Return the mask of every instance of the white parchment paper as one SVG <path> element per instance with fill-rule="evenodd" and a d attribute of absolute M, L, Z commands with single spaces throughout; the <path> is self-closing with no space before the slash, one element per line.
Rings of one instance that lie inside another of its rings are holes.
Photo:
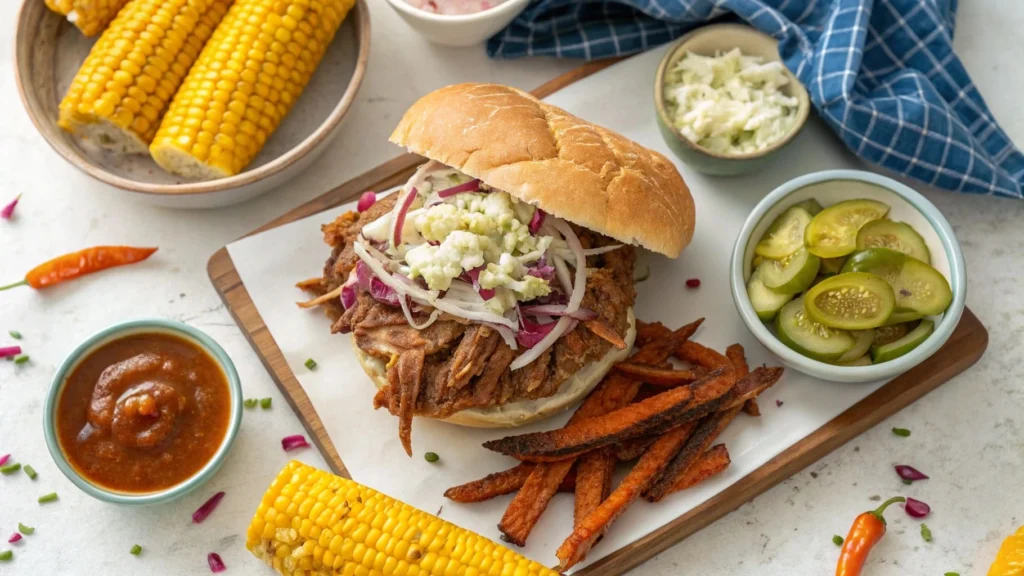
<path fill-rule="evenodd" d="M 318 275 L 330 249 L 321 240 L 320 225 L 353 207 L 354 203 L 235 242 L 227 248 L 258 311 L 313 404 L 353 478 L 397 498 L 496 540 L 500 534 L 495 527 L 512 496 L 470 506 L 444 500 L 443 489 L 515 465 L 516 461 L 481 448 L 483 441 L 507 435 L 507 431 L 470 429 L 417 418 L 413 428 L 414 458 L 406 457 L 397 438 L 397 420 L 388 413 L 371 409 L 374 389 L 353 355 L 349 336 L 329 334 L 329 321 L 320 311 L 300 310 L 293 302 L 307 297 L 293 286 L 298 280 Z M 676 261 L 642 252 L 640 262 L 651 267 L 650 279 L 638 285 L 637 317 L 676 327 L 702 316 L 708 318 L 694 339 L 720 350 L 737 341 L 746 348 L 750 365 L 779 364 L 744 328 L 730 296 L 727 268 L 735 237 L 753 205 L 772 189 L 793 177 L 822 169 L 861 167 L 815 117 L 804 130 L 767 170 L 748 176 L 729 178 L 704 177 L 676 162 L 694 196 L 698 220 L 692 245 Z M 661 527 L 753 471 L 880 387 L 882 383 L 866 384 L 829 384 L 787 369 L 782 381 L 763 395 L 760 419 L 741 415 L 722 435 L 733 461 L 726 472 L 654 506 L 642 500 L 630 508 L 586 559 L 590 563 Z M 620 63 L 557 92 L 546 101 L 618 132 L 673 159 L 656 126 L 651 93 L 656 68 L 664 49 L 658 49 Z M 521 551 L 544 565 L 556 565 L 555 550 L 572 529 L 572 495 L 557 495 Z M 568 418 L 567 414 L 516 431 L 523 432 L 558 427 Z M 439 453 L 441 461 L 433 465 L 421 456 L 428 451 Z M 698 290 L 684 287 L 687 278 L 700 278 Z M 302 365 L 308 357 L 319 364 L 313 372 Z"/>

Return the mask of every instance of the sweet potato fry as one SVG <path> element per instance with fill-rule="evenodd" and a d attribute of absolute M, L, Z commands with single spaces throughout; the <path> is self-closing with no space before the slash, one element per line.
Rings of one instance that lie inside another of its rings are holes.
<path fill-rule="evenodd" d="M 657 436 L 643 436 L 635 438 L 617 443 L 613 447 L 616 457 L 620 461 L 629 461 L 640 457 L 644 452 L 653 442 L 657 440 Z"/>
<path fill-rule="evenodd" d="M 560 569 L 564 571 L 583 560 L 593 545 L 608 529 L 615 520 L 637 499 L 650 483 L 661 471 L 686 441 L 688 431 L 683 427 L 677 427 L 661 436 L 645 453 L 623 481 L 616 488 L 593 512 L 576 525 L 572 533 L 555 552 L 560 561 Z"/>
<path fill-rule="evenodd" d="M 658 386 L 671 387 L 691 383 L 699 378 L 699 373 L 694 370 L 686 370 L 664 369 L 646 365 L 624 362 L 615 365 L 614 368 L 619 371 L 646 383 Z"/>
<path fill-rule="evenodd" d="M 582 455 L 578 460 L 577 473 L 577 481 L 575 489 L 575 497 L 574 520 L 576 526 L 605 500 L 610 493 L 612 478 L 617 460 L 609 447 Z"/>
<path fill-rule="evenodd" d="M 681 359 L 692 364 L 710 369 L 726 366 L 733 366 L 728 358 L 720 353 L 694 341 L 688 340 L 682 343 L 676 351 L 676 355 Z"/>
<path fill-rule="evenodd" d="M 616 348 L 620 350 L 625 350 L 628 346 L 621 336 L 611 327 L 599 319 L 595 319 L 584 322 L 584 325 L 593 333 L 611 344 Z"/>
<path fill-rule="evenodd" d="M 691 487 L 725 470 L 730 465 L 731 461 L 727 448 L 724 444 L 717 444 L 704 453 L 677 481 L 675 485 L 671 488 L 670 493 L 674 493 Z"/>
<path fill-rule="evenodd" d="M 536 466 L 528 463 L 521 463 L 508 470 L 491 474 L 481 479 L 450 488 L 444 492 L 444 496 L 454 501 L 462 503 L 469 503 L 485 501 L 498 496 L 512 493 L 520 489 L 526 481 L 528 477 Z"/>
<path fill-rule="evenodd" d="M 575 457 L 558 463 L 554 468 L 547 464 L 537 465 L 531 472 L 508 507 L 499 527 L 509 541 L 523 545 L 554 493 L 560 489 L 559 485 L 564 484 Z M 620 374 L 609 374 L 587 398 L 570 420 L 568 425 L 606 414 L 628 405 L 638 393 L 641 383 Z M 700 319 L 673 332 L 666 332 L 663 337 L 640 348 L 633 356 L 641 362 L 660 363 L 666 361 L 677 347 L 693 335 L 704 319 Z"/>
<path fill-rule="evenodd" d="M 749 366 L 745 357 L 745 352 L 741 344 L 735 343 L 726 348 L 726 356 L 730 361 L 737 374 L 737 378 L 742 378 L 749 373 Z M 745 402 L 743 406 L 743 411 L 749 415 L 754 416 L 760 416 L 760 411 L 756 399 L 750 399 Z"/>
<path fill-rule="evenodd" d="M 336 298 L 340 297 L 343 287 L 340 286 L 334 290 L 318 296 L 310 300 L 296 303 L 300 308 L 306 309 L 315 307 Z"/>
<path fill-rule="evenodd" d="M 734 418 L 739 413 L 739 407 L 707 416 L 698 424 L 684 446 L 651 484 L 644 495 L 648 501 L 657 502 L 670 493 L 672 488 L 689 470 L 704 453 L 721 432 Z"/>
<path fill-rule="evenodd" d="M 497 528 L 503 533 L 502 539 L 518 546 L 524 546 L 531 531 L 575 463 L 573 459 L 536 466 L 506 510 Z"/>
<path fill-rule="evenodd" d="M 635 346 L 643 346 L 655 340 L 662 339 L 668 337 L 672 332 L 660 322 L 646 323 L 641 321 L 637 321 L 636 326 Z"/>
<path fill-rule="evenodd" d="M 749 367 L 745 356 L 745 352 L 741 344 L 737 343 L 727 347 L 726 352 L 726 356 L 736 372 L 739 379 L 745 376 L 749 373 Z"/>
<path fill-rule="evenodd" d="M 313 277 L 300 281 L 295 284 L 296 287 L 303 290 L 314 290 L 318 291 L 322 289 L 324 280 L 320 277 Z"/>
<path fill-rule="evenodd" d="M 765 390 L 775 384 L 781 377 L 784 371 L 783 367 L 770 367 L 762 366 L 751 372 L 746 376 L 738 380 L 732 391 L 732 397 L 723 405 L 722 410 L 743 406 L 747 401 L 755 399 Z"/>
<path fill-rule="evenodd" d="M 638 403 L 622 407 L 599 418 L 588 418 L 557 430 L 512 436 L 484 443 L 485 448 L 526 461 L 542 462 L 563 460 L 591 450 L 643 435 L 658 434 L 718 410 L 722 402 L 731 399 L 730 391 L 736 383 L 732 367 L 723 367 L 710 372 L 704 377 L 689 386 L 674 388 Z"/>

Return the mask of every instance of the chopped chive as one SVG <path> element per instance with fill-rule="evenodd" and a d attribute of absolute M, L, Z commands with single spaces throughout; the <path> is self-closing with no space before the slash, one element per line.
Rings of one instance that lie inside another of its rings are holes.
<path fill-rule="evenodd" d="M 316 368 L 317 364 L 312 358 L 308 358 L 304 363 L 305 367 L 310 370 L 314 370 Z"/>
<path fill-rule="evenodd" d="M 25 465 L 23 469 L 26 474 L 30 479 L 35 480 L 37 476 L 37 473 L 31 465 Z"/>
<path fill-rule="evenodd" d="M 22 354 L 23 355 L 19 355 L 14 358 L 14 363 L 17 364 L 23 364 L 29 361 L 30 357 L 28 355 Z"/>
<path fill-rule="evenodd" d="M 9 550 L 5 550 L 7 551 L 0 552 L 0 561 L 10 561 L 13 557 L 13 551 Z"/>
<path fill-rule="evenodd" d="M 19 331 L 13 330 L 11 330 L 7 333 L 9 333 L 10 337 L 16 340 L 18 340 L 22 339 L 22 335 Z"/>
<path fill-rule="evenodd" d="M 13 463 L 0 467 L 0 473 L 7 475 L 17 472 L 21 469 L 21 463 Z"/>
<path fill-rule="evenodd" d="M 249 398 L 242 401 L 245 408 L 255 408 L 258 402 L 258 399 L 254 398 Z"/>
<path fill-rule="evenodd" d="M 272 404 L 272 398 L 267 397 L 269 398 L 264 398 L 259 401 L 262 409 L 267 410 L 271 408 Z"/>
<path fill-rule="evenodd" d="M 911 430 L 903 428 L 898 428 L 894 427 L 892 430 L 892 434 L 902 437 L 909 437 L 911 434 Z"/>
<path fill-rule="evenodd" d="M 947 572 L 942 576 L 960 576 L 960 574 L 956 572 Z"/>
<path fill-rule="evenodd" d="M 843 537 L 842 537 L 838 535 L 834 535 L 832 539 L 833 543 L 837 546 L 841 546 L 842 545 L 844 541 Z"/>
<path fill-rule="evenodd" d="M 912 480 L 908 479 L 902 479 L 902 482 L 907 485 L 911 485 L 913 482 Z"/>
<path fill-rule="evenodd" d="M 922 538 L 927 542 L 932 542 L 932 534 L 930 530 L 926 524 L 922 522 L 920 530 Z"/>
<path fill-rule="evenodd" d="M 137 556 L 141 554 L 142 550 L 141 546 L 137 544 L 136 544 L 132 546 L 130 550 L 130 554 Z"/>
<path fill-rule="evenodd" d="M 441 459 L 438 454 L 433 452 L 428 452 L 424 454 L 425 461 L 433 463 L 437 462 Z"/>
<path fill-rule="evenodd" d="M 38 498 L 38 503 L 47 503 L 52 502 L 58 500 L 58 494 L 54 492 L 55 493 L 50 493 L 45 495 Z"/>
<path fill-rule="evenodd" d="M 34 527 L 25 526 L 24 524 L 18 522 L 18 531 L 25 535 L 30 535 L 34 533 Z"/>

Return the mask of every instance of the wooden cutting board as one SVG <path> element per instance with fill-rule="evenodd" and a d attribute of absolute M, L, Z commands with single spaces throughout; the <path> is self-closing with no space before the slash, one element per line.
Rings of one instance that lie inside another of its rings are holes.
<path fill-rule="evenodd" d="M 608 555 L 577 573 L 586 576 L 618 576 L 704 527 L 812 463 L 973 365 L 983 354 L 988 344 L 988 332 L 968 308 L 951 338 L 933 357 L 889 383 L 754 471 L 705 502 L 645 537 Z M 348 476 L 347 470 L 309 399 L 287 364 L 279 348 L 263 322 L 238 274 L 226 248 L 221 248 L 210 258 L 207 271 L 217 291 L 310 435 L 337 474 Z M 408 153 L 385 163 L 285 214 L 248 234 L 253 235 L 330 209 L 352 200 L 366 190 L 386 190 L 404 183 L 423 158 Z M 608 60 L 587 64 L 534 90 L 533 94 L 542 98 L 615 62 Z"/>

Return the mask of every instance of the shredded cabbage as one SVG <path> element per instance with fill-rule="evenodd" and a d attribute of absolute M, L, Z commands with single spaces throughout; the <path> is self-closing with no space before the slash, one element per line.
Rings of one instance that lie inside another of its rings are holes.
<path fill-rule="evenodd" d="M 785 137 L 794 127 L 798 100 L 783 93 L 780 89 L 788 83 L 782 63 L 777 61 L 765 62 L 761 57 L 743 55 L 738 48 L 727 53 L 709 57 L 688 52 L 667 74 L 664 90 L 668 113 L 674 126 L 688 139 L 704 149 L 723 154 L 752 153 L 765 149 Z"/>

